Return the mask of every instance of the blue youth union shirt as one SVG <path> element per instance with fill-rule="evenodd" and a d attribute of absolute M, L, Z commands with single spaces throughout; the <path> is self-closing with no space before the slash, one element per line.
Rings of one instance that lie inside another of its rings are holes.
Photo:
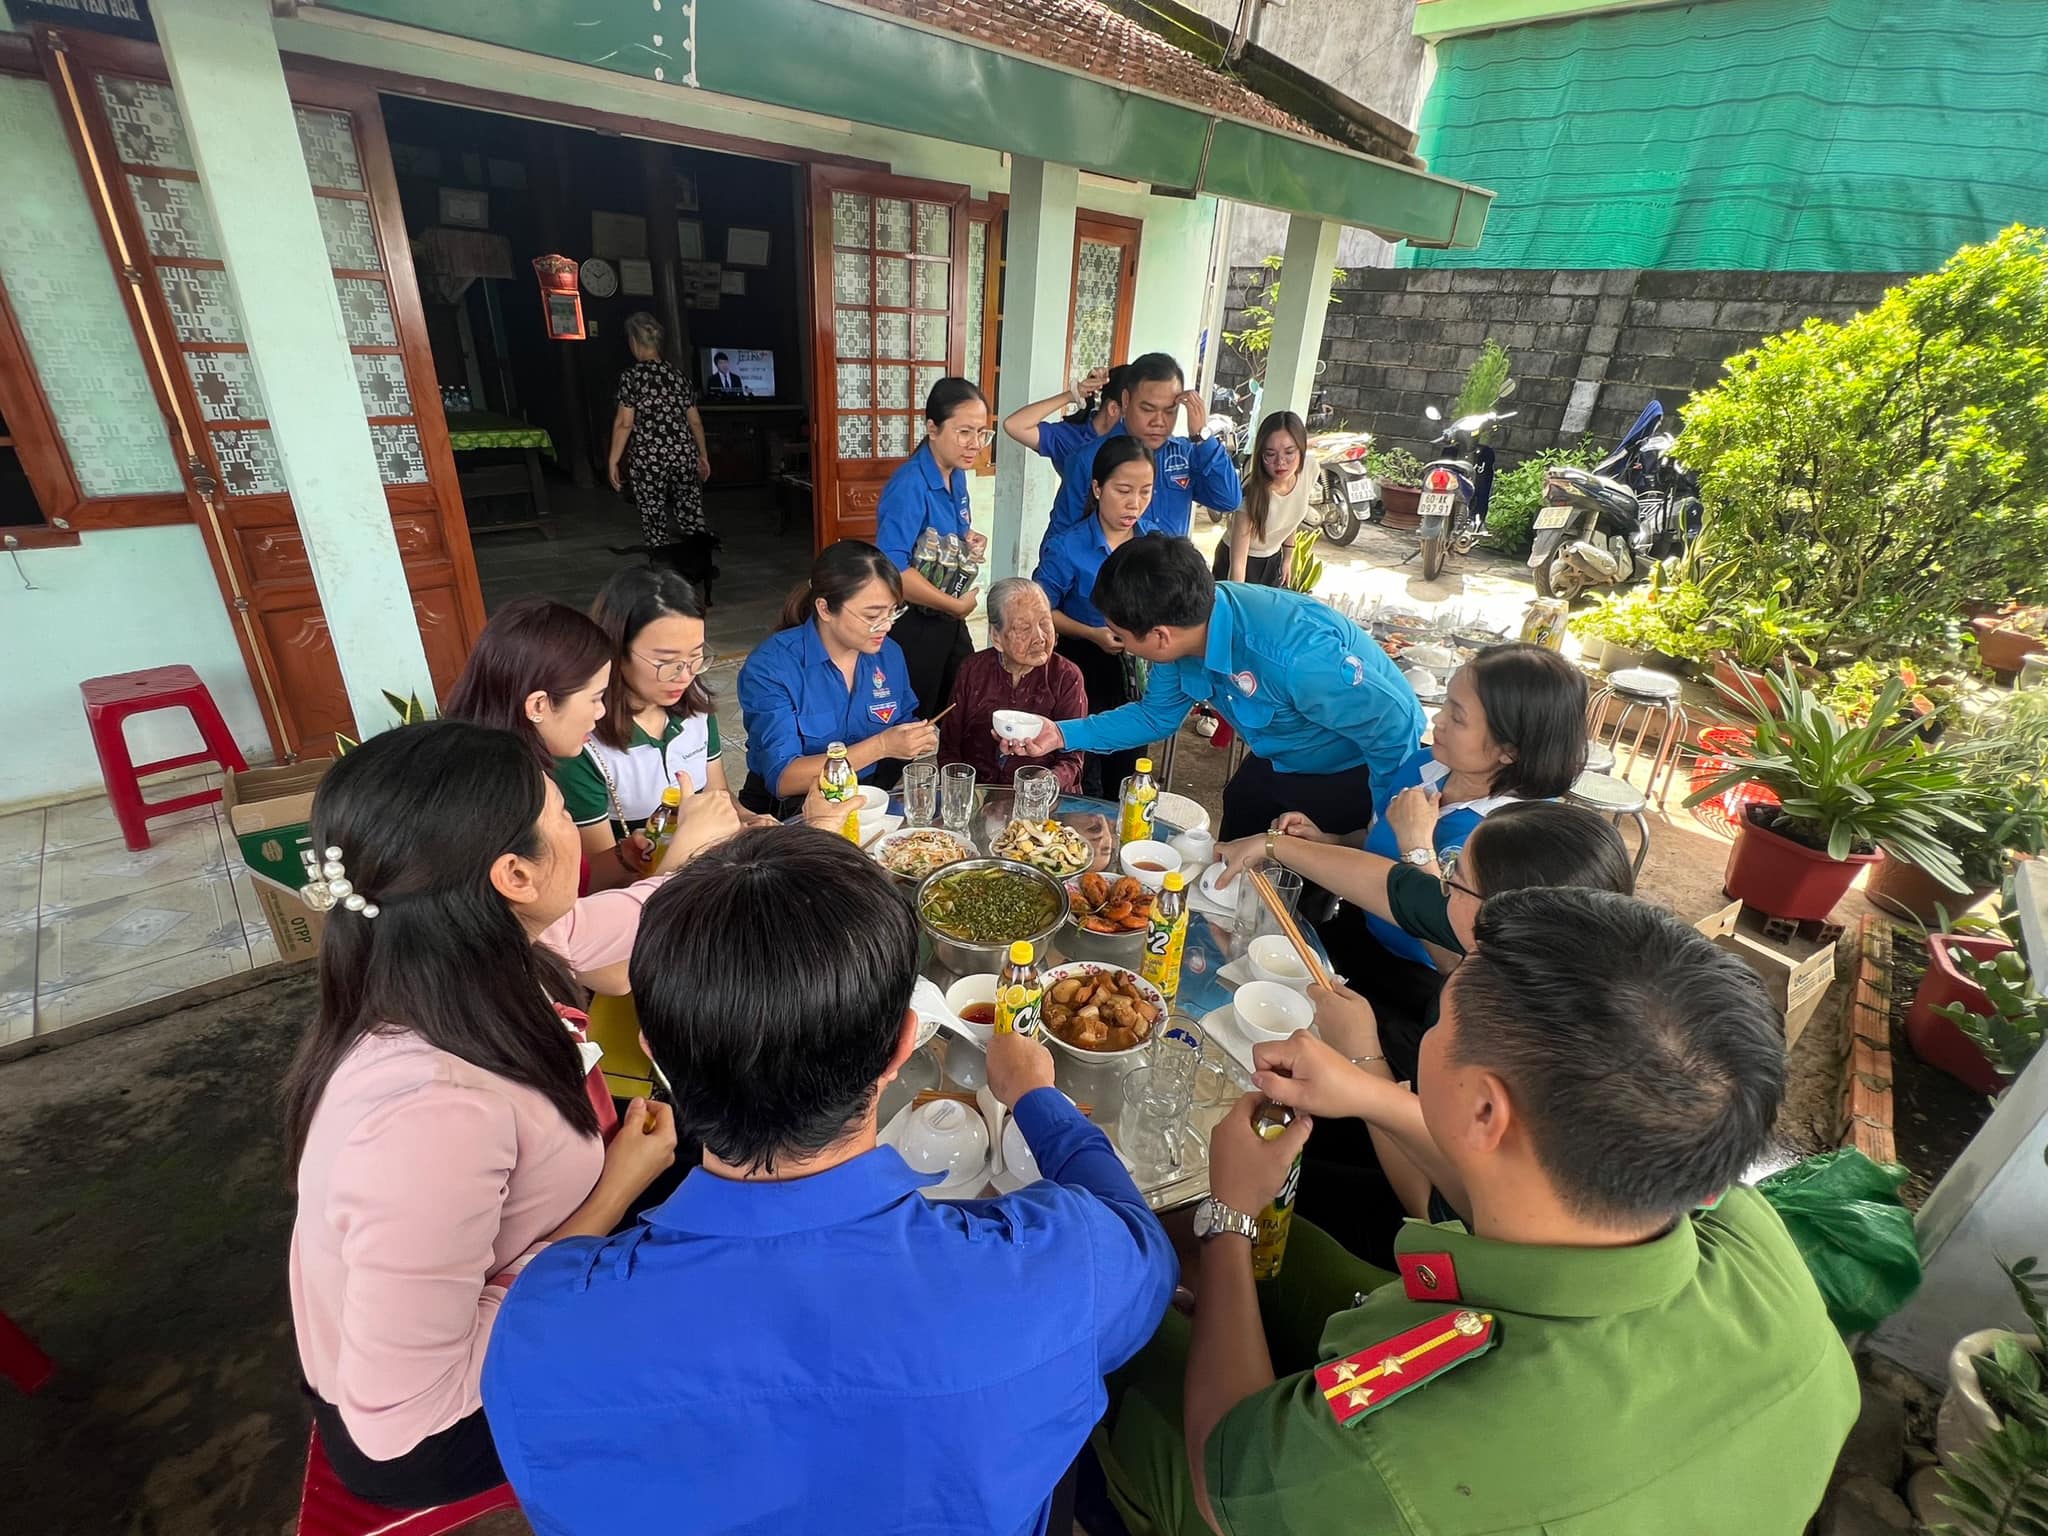
<path fill-rule="evenodd" d="M 970 530 L 969 488 L 966 472 L 955 470 L 949 480 L 942 475 L 926 439 L 887 481 L 878 501 L 876 545 L 901 571 L 909 569 L 915 545 L 927 527 L 936 528 L 941 535 L 965 538 Z"/>
<path fill-rule="evenodd" d="M 1151 668 L 1146 694 L 1138 701 L 1084 720 L 1059 722 L 1069 748 L 1100 753 L 1136 748 L 1177 730 L 1193 704 L 1208 701 L 1243 738 L 1248 750 L 1284 773 L 1327 774 L 1367 766 L 1376 785 L 1391 781 L 1419 745 L 1426 723 L 1414 691 L 1375 641 L 1354 622 L 1307 595 L 1282 589 L 1218 582 L 1204 652 Z"/>
<path fill-rule="evenodd" d="M 1170 437 L 1154 454 L 1155 477 L 1152 500 L 1138 526 L 1139 533 L 1158 531 L 1185 538 L 1191 530 L 1194 503 L 1225 511 L 1235 510 L 1242 502 L 1242 487 L 1236 470 L 1220 439 L 1210 438 L 1197 442 L 1184 437 Z M 1078 449 L 1061 469 L 1062 487 L 1047 538 L 1086 519 L 1091 491 L 1094 453 L 1109 438 L 1127 434 L 1121 421 L 1105 437 Z"/>
<path fill-rule="evenodd" d="M 1395 794 L 1418 785 L 1440 790 L 1450 771 L 1435 759 L 1427 747 L 1421 747 L 1391 780 L 1375 779 L 1373 790 L 1376 815 L 1363 846 L 1369 851 L 1399 861 L 1405 852 L 1385 814 Z M 1461 850 L 1474 828 L 1493 809 L 1512 802 L 1515 797 L 1502 795 L 1442 806 L 1430 839 L 1440 861 Z M 1435 963 L 1424 944 L 1402 929 L 1371 914 L 1365 914 L 1369 931 L 1390 953 L 1434 969 Z"/>
<path fill-rule="evenodd" d="M 878 654 L 859 656 L 851 688 L 826 652 L 814 620 L 771 635 L 756 646 L 739 671 L 737 690 L 747 736 L 747 768 L 761 776 L 771 794 L 778 794 L 781 775 L 792 760 L 825 752 L 834 740 L 851 746 L 913 717 L 919 702 L 909 682 L 904 656 L 895 641 L 886 638 Z M 872 777 L 874 764 L 859 776 Z"/>
<path fill-rule="evenodd" d="M 1052 463 L 1061 481 L 1049 517 L 1046 539 L 1087 518 L 1094 454 L 1107 437 L 1096 432 L 1091 422 L 1074 423 L 1057 421 L 1040 425 L 1038 452 Z"/>
<path fill-rule="evenodd" d="M 1041 550 L 1039 564 L 1032 577 L 1054 609 L 1084 624 L 1101 627 L 1107 620 L 1092 602 L 1093 584 L 1111 551 L 1099 520 L 1092 517 L 1048 538 Z"/>
<path fill-rule="evenodd" d="M 781 1183 L 728 1181 L 698 1168 L 667 1201 L 622 1235 L 559 1241 L 540 1251 L 504 1296 L 481 1378 L 483 1399 L 500 1457 L 527 1519 L 547 1536 L 698 1531 L 764 1536 L 959 1533 L 1036 1536 L 1046 1530 L 1051 1492 L 1107 1406 L 1103 1378 L 1146 1343 L 1166 1309 L 1177 1269 L 1170 1243 L 1104 1137 L 1056 1090 L 1036 1089 L 1014 1108 L 1045 1178 L 1002 1199 L 933 1204 L 896 1151 L 879 1147 L 814 1176 Z"/>

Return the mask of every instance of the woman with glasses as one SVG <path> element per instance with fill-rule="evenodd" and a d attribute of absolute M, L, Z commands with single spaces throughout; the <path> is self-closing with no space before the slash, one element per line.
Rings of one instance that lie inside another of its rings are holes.
<path fill-rule="evenodd" d="M 717 718 L 701 677 L 706 664 L 704 606 L 692 584 L 671 570 L 646 566 L 618 571 L 600 592 L 591 616 L 610 644 L 611 666 L 602 712 L 578 753 L 557 759 L 554 773 L 591 865 L 590 888 L 605 889 L 641 879 L 649 850 L 642 828 L 660 804 L 663 791 L 686 775 L 690 792 L 730 793 L 721 758 Z"/>
<path fill-rule="evenodd" d="M 1236 866 L 1271 849 L 1287 866 L 1354 905 L 1319 927 L 1337 969 L 1359 981 L 1379 1011 L 1392 1050 L 1412 1069 L 1412 1057 L 1443 980 L 1429 945 L 1373 901 L 1383 863 L 1400 862 L 1430 876 L 1467 841 L 1486 815 L 1515 801 L 1562 797 L 1585 769 L 1587 689 L 1585 678 L 1556 652 L 1531 644 L 1488 647 L 1453 675 L 1426 746 L 1421 746 L 1386 783 L 1374 782 L 1375 817 L 1363 835 L 1329 835 L 1300 813 L 1282 815 L 1270 834 L 1242 839 L 1217 851 Z"/>
<path fill-rule="evenodd" d="M 1214 563 L 1215 578 L 1276 587 L 1287 585 L 1292 539 L 1307 514 L 1310 489 L 1315 484 L 1320 469 L 1308 450 L 1305 424 L 1294 412 L 1276 412 L 1264 418 L 1254 439 L 1255 447 L 1242 505 L 1232 514 L 1226 540 L 1217 547 Z"/>
<path fill-rule="evenodd" d="M 931 387 L 925 406 L 926 438 L 885 484 L 878 502 L 876 544 L 902 575 L 902 600 L 911 606 L 892 636 L 904 655 L 915 695 L 935 712 L 948 702 L 959 666 L 974 650 L 964 621 L 976 611 L 978 587 L 956 596 L 943 592 L 915 568 L 915 553 L 927 530 L 961 541 L 977 563 L 986 554 L 986 536 L 971 529 L 968 476 L 993 438 L 988 401 L 974 382 L 947 376 Z"/>
<path fill-rule="evenodd" d="M 831 743 L 844 743 L 849 763 L 862 781 L 893 789 L 904 762 L 937 751 L 939 735 L 936 725 L 913 718 L 921 701 L 891 630 L 906 616 L 904 579 L 896 566 L 874 545 L 843 539 L 819 553 L 807 580 L 790 592 L 777 631 L 755 647 L 740 670 L 737 690 L 746 731 L 748 775 L 739 802 L 750 812 L 791 815 L 819 782 Z"/>

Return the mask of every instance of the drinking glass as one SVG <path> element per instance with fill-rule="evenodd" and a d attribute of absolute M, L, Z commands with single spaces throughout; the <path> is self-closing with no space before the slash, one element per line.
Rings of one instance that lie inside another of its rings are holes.
<path fill-rule="evenodd" d="M 1184 1125 L 1192 1100 L 1191 1085 L 1183 1086 L 1162 1075 L 1158 1067 L 1140 1066 L 1127 1073 L 1121 1081 L 1122 1105 L 1118 1122 L 1118 1147 L 1134 1165 L 1140 1181 L 1177 1174 L 1180 1169 L 1180 1145 Z"/>
<path fill-rule="evenodd" d="M 940 793 L 941 815 L 947 829 L 962 837 L 966 837 L 973 813 L 976 782 L 976 772 L 970 764 L 949 764 L 940 769 Z"/>
<path fill-rule="evenodd" d="M 1245 954 L 1253 940 L 1263 935 L 1283 932 L 1280 923 L 1270 910 L 1247 873 L 1234 882 L 1237 889 L 1236 913 L 1230 948 L 1233 958 Z M 1292 916 L 1296 912 L 1303 885 L 1302 877 L 1297 873 L 1274 864 L 1267 864 L 1260 867 L 1286 911 Z"/>
<path fill-rule="evenodd" d="M 1042 766 L 1020 768 L 1014 778 L 1014 811 L 1017 818 L 1028 823 L 1042 823 L 1050 820 L 1059 798 L 1058 778 L 1052 769 Z"/>
<path fill-rule="evenodd" d="M 1148 1049 L 1147 1063 L 1161 1081 L 1172 1084 L 1181 1092 L 1191 1097 L 1207 1038 L 1198 1023 L 1188 1015 L 1174 1012 L 1155 1033 Z"/>
<path fill-rule="evenodd" d="M 904 806 L 905 820 L 913 828 L 930 827 L 937 817 L 939 768 L 936 761 L 921 759 L 907 763 L 903 769 L 900 788 Z"/>

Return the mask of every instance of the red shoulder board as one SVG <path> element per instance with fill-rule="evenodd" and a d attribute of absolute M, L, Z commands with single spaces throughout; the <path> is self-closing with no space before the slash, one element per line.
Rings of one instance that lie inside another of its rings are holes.
<path fill-rule="evenodd" d="M 1497 1341 L 1495 1319 L 1491 1314 L 1463 1310 L 1446 1313 L 1390 1339 L 1316 1369 L 1315 1381 L 1339 1425 L 1351 1422 L 1492 1348 Z"/>

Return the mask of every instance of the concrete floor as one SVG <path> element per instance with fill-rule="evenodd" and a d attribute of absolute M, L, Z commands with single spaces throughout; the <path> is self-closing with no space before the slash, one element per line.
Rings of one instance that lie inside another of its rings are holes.
<path fill-rule="evenodd" d="M 305 969 L 269 973 L 235 995 L 210 997 L 143 1024 L 0 1065 L 0 1178 L 13 1197 L 0 1202 L 0 1304 L 59 1360 L 56 1380 L 32 1400 L 0 1386 L 0 1482 L 8 1528 L 40 1536 L 207 1536 L 292 1530 L 308 1420 L 299 1396 L 284 1270 L 292 1202 L 279 1155 L 274 1090 L 315 994 Z M 728 518 L 715 498 L 712 512 L 729 542 L 710 627 L 731 728 L 730 671 L 809 560 L 808 529 L 777 535 L 773 519 L 734 500 Z M 498 535 L 478 543 L 488 602 L 536 589 L 582 605 L 623 558 L 608 551 L 637 535 L 616 499 L 591 497 L 550 542 Z M 1371 529 L 1349 550 L 1324 549 L 1330 591 L 1368 593 L 1414 606 L 1453 604 L 1502 628 L 1517 621 L 1528 592 L 1515 565 L 1475 556 L 1428 585 L 1398 563 L 1409 541 Z M 1640 891 L 1691 921 L 1718 907 L 1726 845 L 1681 810 L 1658 816 Z M 1821 1144 L 1838 1070 L 1838 1008 L 1830 1007 L 1810 1026 L 1791 1063 L 1794 1089 L 1780 1128 L 1797 1151 Z M 1227 756 L 1191 735 L 1184 740 L 1176 788 L 1217 809 Z M 526 1530 L 515 1515 L 471 1527 L 486 1536 Z M 1851 926 L 1866 907 L 1853 893 L 1837 914 Z"/>

